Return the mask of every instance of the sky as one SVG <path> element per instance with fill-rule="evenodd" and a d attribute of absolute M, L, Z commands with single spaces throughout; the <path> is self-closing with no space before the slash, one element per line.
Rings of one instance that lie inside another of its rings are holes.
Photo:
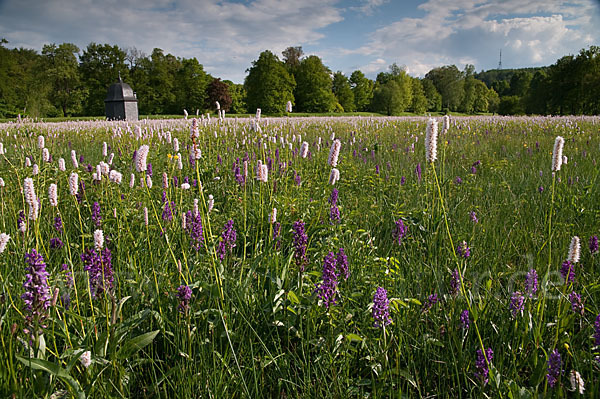
<path fill-rule="evenodd" d="M 270 50 L 279 56 L 287 46 L 302 46 L 305 55 L 317 54 L 332 71 L 341 71 L 348 76 L 357 68 L 372 78 L 394 63 L 405 67 L 411 76 L 423 76 L 432 68 L 455 63 L 462 70 L 466 64 L 473 64 L 477 71 L 498 68 L 500 50 L 503 68 L 512 68 L 550 65 L 563 55 L 574 54 L 591 45 L 600 45 L 600 0 L 267 0 L 0 0 L 0 37 L 9 41 L 7 47 L 24 47 L 41 51 L 44 44 L 69 42 L 75 44 L 83 51 L 90 42 L 115 44 L 122 48 L 134 47 L 149 55 L 155 47 L 179 57 L 196 58 L 211 75 L 243 84 L 246 71 L 264 50 Z"/>

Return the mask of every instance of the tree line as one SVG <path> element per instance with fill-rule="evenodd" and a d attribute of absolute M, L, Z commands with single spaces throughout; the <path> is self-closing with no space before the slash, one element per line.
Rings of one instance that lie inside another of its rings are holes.
<path fill-rule="evenodd" d="M 214 110 L 216 100 L 226 112 L 238 114 L 253 113 L 257 107 L 270 114 L 283 114 L 289 100 L 294 106 L 294 112 L 320 113 L 365 111 L 393 115 L 404 113 L 446 112 L 520 114 L 600 114 L 600 96 L 594 95 L 600 87 L 600 48 L 595 46 L 583 50 L 577 55 L 565 56 L 549 67 L 512 70 L 493 70 L 477 73 L 472 65 L 466 65 L 463 71 L 453 64 L 434 68 L 422 78 L 411 77 L 403 67 L 394 64 L 371 80 L 358 69 L 347 76 L 340 71 L 332 72 L 317 55 L 304 56 L 302 47 L 287 47 L 280 58 L 270 51 L 263 51 L 251 65 L 243 84 L 238 84 L 209 75 L 196 58 L 179 58 L 156 47 L 149 56 L 134 48 L 123 49 L 115 45 L 91 43 L 83 50 L 70 43 L 44 45 L 40 53 L 30 49 L 10 49 L 6 47 L 3 38 L 0 42 L 0 117 L 14 117 L 19 114 L 35 117 L 62 116 L 104 116 L 104 100 L 108 87 L 120 77 L 132 86 L 137 95 L 140 115 L 181 114 L 185 108 L 188 112 Z"/>

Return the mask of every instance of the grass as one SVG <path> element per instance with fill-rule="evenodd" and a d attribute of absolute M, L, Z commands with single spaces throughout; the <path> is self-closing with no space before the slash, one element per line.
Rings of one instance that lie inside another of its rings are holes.
<path fill-rule="evenodd" d="M 11 235 L 0 266 L 0 397 L 46 397 L 65 390 L 66 396 L 167 398 L 176 397 L 522 397 L 570 395 L 569 373 L 575 369 L 585 379 L 586 394 L 596 398 L 600 390 L 594 323 L 599 312 L 598 255 L 587 250 L 588 237 L 599 234 L 598 118 L 503 118 L 483 116 L 453 119 L 449 132 L 439 136 L 435 170 L 425 162 L 424 137 L 427 118 L 280 118 L 262 122 L 262 135 L 254 133 L 244 120 L 200 124 L 198 144 L 203 158 L 191 163 L 190 119 L 140 122 L 140 137 L 123 123 L 96 122 L 83 124 L 3 126 L 5 155 L 0 159 L 0 175 L 3 179 L 0 231 Z M 36 248 L 47 264 L 49 290 L 60 289 L 56 304 L 28 322 L 24 304 L 25 254 Z M 94 247 L 93 232 L 102 228 L 114 272 L 113 287 L 95 295 L 80 255 Z M 337 284 L 337 305 L 326 308 L 314 292 L 321 283 L 325 256 L 342 248 L 348 257 L 350 276 Z M 25 177 L 32 177 L 41 205 L 38 220 L 28 220 L 25 233 L 17 231 L 19 211 L 30 211 L 21 190 Z M 573 236 L 582 238 L 581 259 L 575 269 L 575 282 L 565 284 L 559 271 Z M 392 323 L 384 328 L 373 327 L 373 296 L 378 286 L 387 289 Z M 294 258 L 294 222 L 304 220 L 308 241 L 304 272 Z M 338 166 L 342 178 L 333 188 L 328 182 L 331 167 L 327 163 L 333 133 L 342 143 Z M 104 177 L 96 183 L 87 168 L 109 160 L 113 152 L 111 168 L 124 174 L 120 186 Z M 153 184 L 139 183 L 144 174 L 136 171 L 132 154 L 147 143 Z M 563 374 L 554 388 L 546 382 L 548 356 L 555 349 L 561 354 Z M 564 136 L 567 162 L 552 180 L 552 149 L 556 135 Z M 194 210 L 194 199 L 198 199 L 203 241 L 199 250 L 193 249 L 189 226 Z M 493 349 L 487 385 L 477 372 L 477 349 Z M 223 227 L 231 219 L 237 234 L 234 245 L 220 258 Z M 69 194 L 68 176 L 75 171 L 86 185 L 79 202 Z M 524 276 L 532 269 L 538 270 L 539 288 L 529 298 Z M 332 188 L 339 189 L 340 223 L 330 220 Z M 267 183 L 253 178 L 257 159 L 271 165 Z M 455 294 L 451 282 L 454 269 L 460 268 L 465 290 Z M 584 314 L 572 311 L 569 294 L 574 291 L 582 296 Z M 526 295 L 522 312 L 510 312 L 515 291 Z M 58 184 L 58 207 L 50 206 L 47 194 L 50 183 Z M 42 134 L 53 162 L 44 162 L 36 138 Z M 463 240 L 470 249 L 470 257 L 454 257 L 454 250 Z M 182 284 L 193 290 L 189 304 L 176 296 Z M 268 214 L 276 207 L 280 236 L 274 235 Z M 401 241 L 393 234 L 398 219 L 409 228 Z M 241 175 L 245 158 L 249 167 L 245 185 L 236 181 L 236 166 Z M 470 328 L 461 328 L 460 315 L 469 308 Z M 84 351 L 90 351 L 92 363 L 87 369 L 79 359 Z M 100 205 L 101 219 L 97 224 L 91 216 L 95 201 Z M 309 143 L 309 157 L 299 157 L 301 142 Z M 167 218 L 163 197 L 172 204 L 173 220 Z M 49 239 L 58 237 L 65 246 L 51 249 Z M 26 164 L 26 156 L 40 168 L 36 176 Z M 83 158 L 74 169 L 70 149 Z M 53 227 L 56 216 L 62 217 L 62 232 Z M 58 158 L 66 159 L 66 171 L 58 170 Z M 208 194 L 214 196 L 214 208 L 208 212 Z M 175 151 L 172 138 L 179 139 L 179 151 Z M 192 186 L 188 191 L 180 187 L 185 180 Z M 144 221 L 144 208 L 148 208 L 148 226 Z M 183 169 L 174 157 L 180 152 Z M 163 172 L 169 188 L 162 187 Z M 554 211 L 549 231 L 549 210 Z"/>

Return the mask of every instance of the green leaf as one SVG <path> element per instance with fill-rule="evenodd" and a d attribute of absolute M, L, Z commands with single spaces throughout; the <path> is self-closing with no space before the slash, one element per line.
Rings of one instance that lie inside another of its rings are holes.
<path fill-rule="evenodd" d="M 295 304 L 299 304 L 300 302 L 299 298 L 296 295 L 293 291 L 289 291 L 291 292 L 288 292 L 288 299 L 289 299 L 291 303 Z"/>
<path fill-rule="evenodd" d="M 356 334 L 352 334 L 352 333 L 346 335 L 346 339 L 347 339 L 352 342 L 362 342 L 363 340 L 363 338 Z"/>
<path fill-rule="evenodd" d="M 85 399 L 85 394 L 78 381 L 71 376 L 68 372 L 57 364 L 45 360 L 34 358 L 30 358 L 28 359 L 17 356 L 18 360 L 25 365 L 30 367 L 35 370 L 39 370 L 44 371 L 60 379 L 70 387 L 77 399 Z"/>
<path fill-rule="evenodd" d="M 117 354 L 117 358 L 122 360 L 127 358 L 135 354 L 141 349 L 146 346 L 150 344 L 158 334 L 161 330 L 156 330 L 151 332 L 140 335 L 129 340 L 125 342 Z"/>

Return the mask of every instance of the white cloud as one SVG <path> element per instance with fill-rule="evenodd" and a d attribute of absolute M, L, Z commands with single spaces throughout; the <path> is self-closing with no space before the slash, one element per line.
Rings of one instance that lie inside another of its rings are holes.
<path fill-rule="evenodd" d="M 43 43 L 54 42 L 73 42 L 83 49 L 91 42 L 116 44 L 122 47 L 134 46 L 149 54 L 157 47 L 168 53 L 183 57 L 196 57 L 210 73 L 239 82 L 243 81 L 246 70 L 261 51 L 269 49 L 278 54 L 289 45 L 303 45 L 316 43 L 324 37 L 319 30 L 343 19 L 340 10 L 335 7 L 337 0 L 305 0 L 296 2 L 277 0 L 256 0 L 249 3 L 235 3 L 230 1 L 192 0 L 136 0 L 124 2 L 117 0 L 100 1 L 84 0 L 49 0 L 42 2 L 35 0 L 10 0 L 0 4 L 0 28 L 12 46 L 34 48 L 40 50 Z"/>
<path fill-rule="evenodd" d="M 354 7 L 350 7 L 351 10 L 368 16 L 372 15 L 375 9 L 389 2 L 389 0 L 362 0 L 362 5 L 360 6 Z"/>
<path fill-rule="evenodd" d="M 596 27 L 600 22 L 599 11 L 592 0 L 573 0 L 567 1 L 553 0 L 542 2 L 535 0 L 429 0 L 417 7 L 426 13 L 420 18 L 402 18 L 371 33 L 368 43 L 358 48 L 339 51 L 343 55 L 360 55 L 372 58 L 386 58 L 408 66 L 412 75 L 423 75 L 434 67 L 447 64 L 455 64 L 462 69 L 466 63 L 474 64 L 477 69 L 487 69 L 496 67 L 499 50 L 503 50 L 503 64 L 505 68 L 552 64 L 563 55 L 577 52 L 582 48 L 600 41 L 600 35 Z M 363 68 L 374 71 L 376 63 L 370 62 Z"/>

